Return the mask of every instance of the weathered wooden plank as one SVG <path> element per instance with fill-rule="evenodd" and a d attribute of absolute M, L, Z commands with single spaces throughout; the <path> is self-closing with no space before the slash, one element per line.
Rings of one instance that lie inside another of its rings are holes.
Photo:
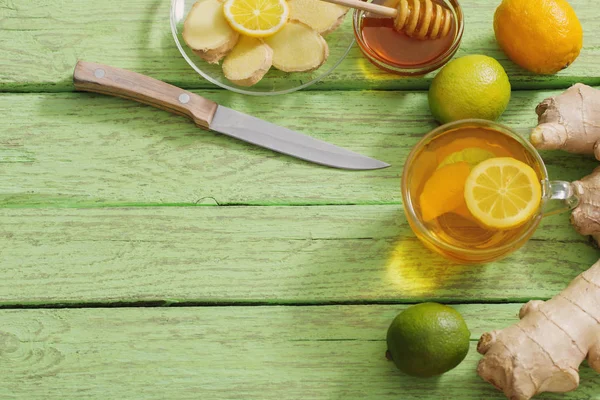
<path fill-rule="evenodd" d="M 0 121 L 0 207 L 22 207 L 50 205 L 68 207 L 121 205 L 178 204 L 375 204 L 400 202 L 399 177 L 408 152 L 425 133 L 436 126 L 429 112 L 426 93 L 388 92 L 304 92 L 274 99 L 244 97 L 221 91 L 204 93 L 212 99 L 239 110 L 391 163 L 392 168 L 361 172 L 336 170 L 311 164 L 250 145 L 221 135 L 200 130 L 184 119 L 134 102 L 97 95 L 79 94 L 7 94 L 0 96 L 0 109 L 5 110 L 5 116 Z M 502 121 L 526 136 L 537 121 L 534 109 L 538 102 L 556 92 L 525 92 L 515 92 Z M 591 171 L 598 164 L 593 158 L 548 151 L 544 154 L 552 179 L 577 180 Z"/>
<path fill-rule="evenodd" d="M 437 378 L 417 379 L 402 374 L 384 357 L 386 328 L 403 306 L 333 306 L 329 307 L 251 307 L 75 309 L 71 310 L 0 310 L 0 371 L 6 379 L 0 380 L 0 396 L 4 399 L 141 399 L 324 399 L 505 399 L 501 393 L 478 377 L 475 370 L 479 357 L 473 341 L 467 358 L 455 369 Z M 519 304 L 503 305 L 460 305 L 455 307 L 464 315 L 475 341 L 481 332 L 502 327 L 515 322 Z M 540 396 L 546 399 L 597 399 L 600 376 L 587 367 L 581 367 L 581 386 L 576 392 L 558 396 Z"/>
<path fill-rule="evenodd" d="M 135 70 L 175 84 L 191 88 L 213 87 L 193 71 L 179 54 L 171 35 L 169 23 L 169 0 L 133 0 L 125 2 L 118 0 L 95 1 L 63 0 L 1 0 L 0 5 L 0 91 L 69 91 L 73 89 L 70 78 L 74 64 L 80 58 Z M 570 67 L 555 76 L 538 76 L 525 72 L 507 59 L 495 42 L 492 24 L 493 14 L 498 2 L 487 0 L 473 0 L 461 3 L 464 10 L 466 27 L 462 44 L 457 56 L 475 53 L 487 54 L 500 60 L 509 74 L 514 88 L 546 88 L 565 87 L 577 81 L 600 85 L 596 66 L 600 63 L 600 37 L 594 34 L 600 27 L 597 17 L 597 3 L 593 0 L 579 0 L 572 2 L 584 28 L 585 36 L 584 48 L 578 60 Z M 378 70 L 363 57 L 355 45 L 347 58 L 332 74 L 312 89 L 339 89 L 343 88 L 362 89 L 425 89 L 434 73 L 429 74 L 424 78 L 401 78 Z M 342 28 L 351 33 L 351 19 L 349 15 Z"/>
<path fill-rule="evenodd" d="M 585 238 L 578 235 L 569 227 L 567 215 L 548 218 L 525 248 L 505 260 L 483 266 L 454 265 L 425 249 L 411 232 L 399 206 L 314 206 L 306 207 L 159 207 L 80 209 L 0 209 L 0 305 L 29 305 L 66 303 L 155 302 L 213 303 L 217 302 L 288 303 L 373 302 L 414 302 L 432 298 L 455 302 L 527 301 L 533 298 L 549 298 L 561 290 L 577 275 L 596 261 L 599 253 Z"/>

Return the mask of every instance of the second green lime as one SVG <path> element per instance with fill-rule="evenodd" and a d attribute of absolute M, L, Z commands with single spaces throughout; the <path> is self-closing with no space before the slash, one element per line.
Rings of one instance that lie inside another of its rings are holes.
<path fill-rule="evenodd" d="M 446 123 L 458 120 L 474 118 L 490 120 L 497 120 L 505 110 L 509 102 L 511 93 L 511 86 L 507 74 L 498 61 L 493 58 L 482 55 L 470 55 L 453 60 L 441 69 L 430 85 L 428 98 L 431 111 L 435 119 L 441 123 Z"/>
<path fill-rule="evenodd" d="M 389 328 L 387 334 L 388 355 L 399 369 L 409 375 L 421 377 L 430 377 L 444 373 L 456 367 L 467 355 L 469 347 L 470 332 L 463 318 L 454 308 L 436 303 L 423 303 L 407 308 L 394 319 Z"/>

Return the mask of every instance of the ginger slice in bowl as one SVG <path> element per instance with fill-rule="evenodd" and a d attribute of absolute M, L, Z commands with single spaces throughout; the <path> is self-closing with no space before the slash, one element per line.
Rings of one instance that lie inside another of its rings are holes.
<path fill-rule="evenodd" d="M 288 3 L 290 10 L 290 20 L 297 20 L 309 26 L 322 35 L 325 35 L 332 32 L 339 27 L 350 8 L 335 4 L 327 3 L 320 0 L 289 0 Z"/>
<path fill-rule="evenodd" d="M 231 28 L 224 16 L 223 5 L 219 0 L 199 0 L 193 5 L 186 18 L 182 35 L 188 46 L 199 56 L 210 63 L 218 63 L 236 44 L 240 35 Z"/>
<path fill-rule="evenodd" d="M 307 72 L 315 70 L 325 63 L 329 54 L 329 49 L 327 43 L 319 33 L 307 25 L 303 23 L 295 21 L 289 21 L 278 33 L 264 39 L 266 43 L 273 51 L 273 66 L 278 69 L 284 72 Z"/>
<path fill-rule="evenodd" d="M 223 62 L 222 67 L 225 77 L 232 82 L 242 86 L 251 86 L 260 81 L 272 65 L 273 54 L 273 50 L 260 39 L 244 36 L 242 36 L 234 48 L 225 58 Z"/>

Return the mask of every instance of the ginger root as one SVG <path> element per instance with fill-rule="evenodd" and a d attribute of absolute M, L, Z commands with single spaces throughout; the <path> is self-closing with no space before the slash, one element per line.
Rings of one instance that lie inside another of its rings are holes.
<path fill-rule="evenodd" d="M 320 0 L 289 0 L 288 4 L 290 8 L 290 19 L 299 21 L 309 26 L 324 36 L 338 28 L 343 21 L 349 9 L 346 7 L 335 4 L 327 3 Z"/>
<path fill-rule="evenodd" d="M 187 16 L 184 25 L 182 36 L 187 45 L 199 56 L 208 62 L 214 64 L 218 62 L 233 49 L 239 38 L 239 34 L 231 28 L 224 16 L 223 9 L 223 4 L 218 0 L 202 0 L 196 2 L 192 7 Z"/>
<path fill-rule="evenodd" d="M 546 302 L 535 300 L 529 302 L 522 307 L 519 316 L 521 320 L 516 324 L 504 329 L 483 334 L 478 344 L 477 351 L 485 356 L 480 360 L 477 370 L 480 376 L 501 390 L 510 400 L 526 400 L 541 392 L 565 392 L 577 389 L 579 382 L 578 368 L 582 361 L 587 358 L 589 366 L 600 373 L 600 260 L 576 278 L 559 294 Z"/>
<path fill-rule="evenodd" d="M 591 235 L 596 242 L 600 244 L 600 167 L 597 167 L 591 174 L 582 179 L 572 183 L 572 187 L 579 200 L 579 204 L 573 211 L 571 215 L 571 222 L 577 232 L 583 235 Z"/>
<path fill-rule="evenodd" d="M 348 11 L 347 7 L 315 0 L 288 0 L 291 11 L 290 18 L 283 28 L 274 34 L 261 40 L 241 35 L 230 26 L 224 14 L 222 0 L 199 0 L 194 3 L 185 20 L 182 36 L 187 45 L 199 56 L 210 63 L 217 64 L 225 57 L 223 64 L 223 71 L 225 78 L 240 86 L 252 86 L 260 81 L 272 66 L 284 72 L 310 72 L 317 69 L 326 62 L 329 55 L 329 47 L 323 36 L 333 31 L 339 27 Z"/>
<path fill-rule="evenodd" d="M 531 131 L 530 140 L 537 149 L 560 149 L 574 153 L 593 154 L 600 160 L 600 104 L 600 91 L 583 84 L 579 83 L 574 85 L 561 94 L 544 100 L 537 106 L 536 111 L 539 117 L 539 125 Z M 572 183 L 572 187 L 579 200 L 579 204 L 572 213 L 571 221 L 576 230 L 583 235 L 591 235 L 600 245 L 600 168 L 596 168 L 593 173 L 582 179 Z"/>
<path fill-rule="evenodd" d="M 561 149 L 572 153 L 593 154 L 600 160 L 600 150 L 598 146 L 600 139 L 600 91 L 584 84 L 578 83 L 559 95 L 546 99 L 537 106 L 536 111 L 538 115 L 538 125 L 531 133 L 530 140 L 536 148 L 547 150 Z"/>
<path fill-rule="evenodd" d="M 297 21 L 289 21 L 280 31 L 273 35 L 264 39 L 267 45 L 273 49 L 273 66 L 278 69 L 285 72 L 310 72 L 320 67 L 327 60 L 329 53 L 329 49 L 327 43 L 319 33 L 307 25 Z"/>
<path fill-rule="evenodd" d="M 222 67 L 225 77 L 232 82 L 242 86 L 251 86 L 257 83 L 268 71 L 272 65 L 273 50 L 260 39 L 242 36 L 234 48 L 225 58 Z"/>

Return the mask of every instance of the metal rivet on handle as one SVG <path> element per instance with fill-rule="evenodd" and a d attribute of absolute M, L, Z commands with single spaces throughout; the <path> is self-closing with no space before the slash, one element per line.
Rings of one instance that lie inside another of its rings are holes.
<path fill-rule="evenodd" d="M 94 71 L 95 78 L 103 78 L 105 75 L 105 71 L 102 69 L 99 68 Z"/>
<path fill-rule="evenodd" d="M 179 95 L 178 99 L 180 103 L 185 104 L 189 102 L 190 98 L 189 94 L 183 93 Z"/>

